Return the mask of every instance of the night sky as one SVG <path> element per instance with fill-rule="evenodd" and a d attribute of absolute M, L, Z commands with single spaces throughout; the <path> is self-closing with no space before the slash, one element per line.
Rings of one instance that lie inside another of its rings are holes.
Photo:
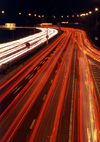
<path fill-rule="evenodd" d="M 0 0 L 0 11 L 2 10 L 6 10 L 4 11 L 11 14 L 12 13 L 14 14 L 19 12 L 20 10 L 23 13 L 28 13 L 28 12 L 40 14 L 60 14 L 58 15 L 65 14 L 71 14 L 83 12 L 88 12 L 89 10 L 93 10 L 97 5 L 97 7 L 99 6 L 100 8 L 100 0 L 59 0 L 61 1 L 57 0 L 39 0 L 41 1 L 35 0 Z"/>

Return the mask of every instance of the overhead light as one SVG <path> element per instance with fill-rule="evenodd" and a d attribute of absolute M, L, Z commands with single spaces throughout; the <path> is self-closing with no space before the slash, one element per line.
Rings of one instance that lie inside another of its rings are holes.
<path fill-rule="evenodd" d="M 3 14 L 6 12 L 3 10 L 0 12 Z"/>
<path fill-rule="evenodd" d="M 21 12 L 19 12 L 19 15 L 21 15 Z"/>
<path fill-rule="evenodd" d="M 27 14 L 30 16 L 31 16 L 31 13 Z"/>
<path fill-rule="evenodd" d="M 40 17 L 42 16 L 38 15 L 39 18 L 42 18 Z"/>
<path fill-rule="evenodd" d="M 34 16 L 37 16 L 35 13 Z"/>
<path fill-rule="evenodd" d="M 85 16 L 87 14 L 83 13 L 82 16 Z"/>
<path fill-rule="evenodd" d="M 85 14 L 88 15 L 88 13 Z"/>
<path fill-rule="evenodd" d="M 92 14 L 92 11 L 89 11 L 89 14 Z"/>
<path fill-rule="evenodd" d="M 95 11 L 98 11 L 98 8 L 95 8 Z"/>

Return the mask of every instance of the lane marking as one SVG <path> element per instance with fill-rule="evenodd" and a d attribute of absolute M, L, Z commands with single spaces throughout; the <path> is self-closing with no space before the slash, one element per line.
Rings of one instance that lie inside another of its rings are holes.
<path fill-rule="evenodd" d="M 27 79 L 30 75 L 31 74 L 28 74 L 25 79 Z"/>
<path fill-rule="evenodd" d="M 33 73 L 28 79 L 30 80 L 33 76 Z"/>
<path fill-rule="evenodd" d="M 33 69 L 36 70 L 38 66 L 37 66 Z"/>
<path fill-rule="evenodd" d="M 11 92 L 15 91 L 18 87 L 17 85 Z"/>
<path fill-rule="evenodd" d="M 72 131 L 73 117 L 73 107 L 74 97 L 74 93 L 75 85 L 74 87 L 75 81 L 75 69 L 76 55 L 76 51 L 75 53 L 74 59 L 74 63 L 73 76 L 73 80 L 72 89 L 72 93 L 71 106 L 70 118 L 69 131 L 69 137 L 68 142 L 72 142 Z"/>
<path fill-rule="evenodd" d="M 40 69 L 40 65 L 37 69 L 38 71 Z"/>
<path fill-rule="evenodd" d="M 14 93 L 14 94 L 19 91 L 22 86 L 20 86 Z"/>
<path fill-rule="evenodd" d="M 54 72 L 57 73 L 57 70 Z"/>
<path fill-rule="evenodd" d="M 31 124 L 30 129 L 32 129 L 34 124 L 35 124 L 36 119 L 33 119 L 32 123 Z"/>
<path fill-rule="evenodd" d="M 43 98 L 44 101 L 46 97 L 46 93 Z"/>
<path fill-rule="evenodd" d="M 54 82 L 53 81 L 53 79 L 52 79 L 50 83 Z"/>

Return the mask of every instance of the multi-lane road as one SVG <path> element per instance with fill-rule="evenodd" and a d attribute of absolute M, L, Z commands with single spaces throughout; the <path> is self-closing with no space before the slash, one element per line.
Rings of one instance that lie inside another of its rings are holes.
<path fill-rule="evenodd" d="M 1 84 L 0 97 L 0 141 L 3 142 L 68 142 L 100 142 L 100 50 L 95 49 L 89 41 L 86 36 L 85 32 L 77 29 L 69 28 L 62 28 L 60 29 L 64 32 L 58 36 L 52 43 L 50 43 L 41 50 L 36 53 L 21 69 L 10 78 Z M 57 33 L 57 31 L 53 29 L 50 33 Z M 31 45 L 34 46 L 35 42 Z M 21 45 L 17 45 L 16 48 Z"/>

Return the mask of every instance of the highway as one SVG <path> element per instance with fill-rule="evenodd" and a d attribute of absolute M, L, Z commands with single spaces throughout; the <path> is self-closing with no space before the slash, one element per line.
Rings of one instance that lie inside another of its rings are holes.
<path fill-rule="evenodd" d="M 41 44 L 42 44 L 47 40 L 46 36 L 48 35 L 48 39 L 52 38 L 53 36 L 57 34 L 57 30 L 53 29 L 40 28 L 36 28 L 42 31 L 41 32 L 34 35 L 28 36 L 24 38 L 14 41 L 0 44 L 0 67 L 1 69 L 3 65 L 9 63 L 7 64 L 11 64 L 15 60 L 24 54 L 27 53 Z M 27 42 L 31 45 L 27 47 L 26 45 Z"/>
<path fill-rule="evenodd" d="M 51 43 L 47 45 L 41 50 L 36 53 L 30 61 L 26 64 L 15 74 L 9 79 L 4 82 L 1 86 L 0 101 L 0 140 L 2 142 L 68 142 L 100 142 L 100 50 L 95 49 L 90 42 L 87 37 L 85 32 L 81 30 L 71 28 L 67 28 L 61 27 L 62 33 Z M 55 26 L 54 28 L 53 31 L 57 28 Z M 31 45 L 34 46 L 35 42 Z M 47 27 L 44 28 L 47 29 Z"/>

